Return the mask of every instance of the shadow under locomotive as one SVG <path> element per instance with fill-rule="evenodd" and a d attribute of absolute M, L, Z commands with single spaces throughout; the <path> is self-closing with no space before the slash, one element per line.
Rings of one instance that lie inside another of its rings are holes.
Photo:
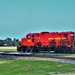
<path fill-rule="evenodd" d="M 20 45 L 17 46 L 17 51 L 28 52 L 33 52 L 34 53 L 38 52 L 42 51 L 40 52 L 45 51 L 54 51 L 54 53 L 75 53 L 75 33 L 73 32 L 42 32 L 40 33 L 28 33 L 25 38 L 21 38 L 23 39 L 21 40 Z"/>

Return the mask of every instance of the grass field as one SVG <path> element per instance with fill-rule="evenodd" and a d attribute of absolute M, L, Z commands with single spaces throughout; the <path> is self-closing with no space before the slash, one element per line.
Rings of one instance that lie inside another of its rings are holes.
<path fill-rule="evenodd" d="M 7 59 L 3 60 L 5 59 L 0 59 L 0 75 L 52 75 L 49 73 L 53 72 L 56 73 L 60 72 L 58 73 L 68 73 L 73 72 L 71 73 L 75 72 L 75 64 L 68 64 L 70 63 L 66 64 L 68 63 L 63 63 L 48 61 L 43 61 L 37 60 L 39 61 L 35 60 L 26 60 L 22 59 L 16 60 L 5 60 Z"/>
<path fill-rule="evenodd" d="M 9 51 L 12 52 L 16 52 L 16 49 L 0 49 L 0 51 L 9 52 Z"/>
<path fill-rule="evenodd" d="M 53 75 L 50 73 L 55 73 L 55 74 L 59 73 L 63 73 L 63 75 L 64 75 L 65 72 L 66 74 L 67 75 L 68 72 L 69 73 L 75 73 L 75 64 L 63 63 L 57 62 L 47 61 L 37 60 L 39 61 L 35 60 L 23 60 L 25 59 L 12 60 L 0 59 L 0 75 Z M 16 48 L 12 48 L 14 47 L 11 48 L 7 48 L 9 47 L 5 48 L 0 47 L 0 51 L 12 51 L 16 52 Z M 68 55 L 64 54 L 62 55 L 65 56 L 71 56 L 75 57 L 75 54 L 66 54 Z M 55 54 L 55 56 L 61 56 L 61 54 Z M 75 75 L 75 74 L 72 74 L 70 75 Z M 50 55 L 53 56 L 53 55 L 54 54 Z M 69 75 L 71 74 L 68 74 Z"/>
<path fill-rule="evenodd" d="M 17 48 L 16 50 L 17 47 L 0 47 L 0 51 L 7 51 L 5 52 L 9 51 L 13 52 L 11 51 L 17 51 Z"/>
<path fill-rule="evenodd" d="M 68 54 L 59 54 L 61 53 L 55 54 L 57 53 L 53 54 L 47 53 L 49 54 L 45 53 L 40 53 L 42 54 L 34 54 L 38 56 L 38 55 L 41 56 L 52 56 L 63 57 L 71 57 L 75 58 L 75 54 L 70 53 Z"/>

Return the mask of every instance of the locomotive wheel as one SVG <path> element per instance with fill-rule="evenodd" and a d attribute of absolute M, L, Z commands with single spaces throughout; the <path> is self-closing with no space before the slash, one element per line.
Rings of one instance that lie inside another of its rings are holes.
<path fill-rule="evenodd" d="M 75 49 L 73 53 L 75 54 Z"/>
<path fill-rule="evenodd" d="M 21 47 L 20 50 L 21 52 L 25 52 L 25 51 L 24 47 Z"/>
<path fill-rule="evenodd" d="M 56 49 L 55 47 L 54 53 L 70 53 L 71 52 L 70 48 L 66 47 L 57 47 Z"/>
<path fill-rule="evenodd" d="M 67 47 L 63 47 L 62 49 L 62 53 L 70 53 L 70 49 Z"/>
<path fill-rule="evenodd" d="M 26 52 L 27 52 L 30 53 L 28 52 L 32 53 L 34 49 L 34 47 L 27 47 Z"/>
<path fill-rule="evenodd" d="M 63 50 L 60 48 L 58 48 L 58 53 L 62 53 Z"/>
<path fill-rule="evenodd" d="M 38 47 L 33 47 L 32 53 L 33 52 L 34 53 L 38 53 L 40 51 L 36 48 Z"/>
<path fill-rule="evenodd" d="M 67 49 L 67 53 L 71 53 L 71 49 L 67 47 L 66 51 Z"/>
<path fill-rule="evenodd" d="M 54 49 L 54 53 L 58 53 L 58 49 L 60 49 L 58 47 Z"/>
<path fill-rule="evenodd" d="M 61 48 L 59 47 L 57 47 L 57 53 L 61 53 Z"/>
<path fill-rule="evenodd" d="M 27 47 L 26 46 L 22 46 L 22 48 L 21 46 L 19 52 L 26 52 Z"/>

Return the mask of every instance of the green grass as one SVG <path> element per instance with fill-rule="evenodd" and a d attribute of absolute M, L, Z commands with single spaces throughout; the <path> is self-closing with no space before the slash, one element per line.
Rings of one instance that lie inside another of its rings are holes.
<path fill-rule="evenodd" d="M 48 73 L 52 72 L 59 73 L 57 72 L 64 73 L 68 72 L 66 73 L 70 72 L 74 72 L 75 70 L 75 64 L 71 64 L 67 63 L 69 64 L 65 63 L 63 63 L 48 61 L 42 61 L 38 60 L 40 61 L 34 60 L 21 60 L 23 59 L 15 60 L 7 60 L 1 59 L 0 62 L 0 75 L 48 75 Z"/>
<path fill-rule="evenodd" d="M 71 57 L 75 58 L 75 54 L 59 54 L 61 53 L 56 54 L 52 54 L 48 53 L 49 54 L 45 53 L 40 53 L 42 54 L 38 53 L 40 54 L 35 54 L 33 55 L 40 56 L 51 56 L 62 57 Z"/>
<path fill-rule="evenodd" d="M 0 51 L 8 52 L 9 50 L 10 52 L 14 51 L 14 52 L 18 50 L 15 49 L 0 49 Z"/>

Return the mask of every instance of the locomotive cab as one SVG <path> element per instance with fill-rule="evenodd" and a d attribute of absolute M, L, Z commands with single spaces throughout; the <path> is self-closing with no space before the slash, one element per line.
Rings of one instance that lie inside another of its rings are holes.
<path fill-rule="evenodd" d="M 30 52 L 30 47 L 32 47 L 33 46 L 34 38 L 32 33 L 29 33 L 25 36 L 27 37 L 22 38 L 20 43 L 17 47 L 17 51 L 28 52 Z"/>

